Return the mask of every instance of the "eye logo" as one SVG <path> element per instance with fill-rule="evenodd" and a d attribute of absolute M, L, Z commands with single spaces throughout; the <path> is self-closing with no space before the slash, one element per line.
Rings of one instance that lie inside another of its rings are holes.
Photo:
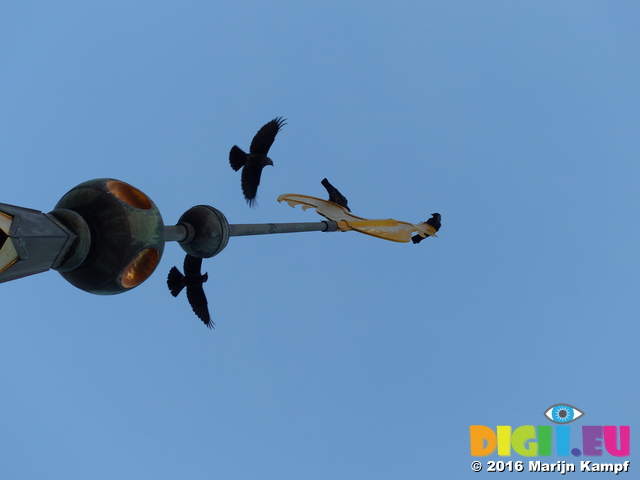
<path fill-rule="evenodd" d="M 574 407 L 567 404 L 557 404 L 552 406 L 545 411 L 544 414 L 548 419 L 555 423 L 560 424 L 565 424 L 570 423 L 576 420 L 585 413 Z"/>

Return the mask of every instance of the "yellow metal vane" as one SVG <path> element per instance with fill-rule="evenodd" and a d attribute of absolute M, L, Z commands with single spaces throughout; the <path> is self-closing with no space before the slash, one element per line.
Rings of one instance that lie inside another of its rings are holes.
<path fill-rule="evenodd" d="M 413 232 L 417 232 L 421 237 L 436 236 L 434 227 L 423 222 L 416 224 L 389 219 L 379 219 L 371 220 L 353 215 L 343 207 L 332 202 L 314 197 L 297 194 L 283 194 L 278 197 L 278 202 L 286 201 L 293 209 L 297 205 L 301 205 L 303 210 L 315 208 L 317 213 L 330 220 L 337 222 L 339 230 L 344 231 L 353 230 L 376 237 L 397 242 L 410 242 Z"/>

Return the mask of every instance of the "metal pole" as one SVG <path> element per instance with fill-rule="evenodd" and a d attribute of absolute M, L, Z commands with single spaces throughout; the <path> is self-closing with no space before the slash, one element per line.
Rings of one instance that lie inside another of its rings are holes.
<path fill-rule="evenodd" d="M 182 242 L 187 240 L 190 234 L 188 227 L 183 224 L 181 224 L 170 226 L 165 226 L 165 242 L 172 241 Z"/>
<path fill-rule="evenodd" d="M 293 223 L 246 224 L 241 224 L 229 225 L 230 229 L 229 236 L 241 236 L 284 233 L 290 233 L 315 231 L 332 232 L 337 231 L 337 223 L 333 221 L 322 221 L 321 222 Z M 193 235 L 192 228 L 187 224 L 179 224 L 171 226 L 165 226 L 165 241 L 172 241 L 183 242 L 189 239 Z"/>
<path fill-rule="evenodd" d="M 236 236 L 259 235 L 265 234 L 288 233 L 319 231 L 328 232 L 337 230 L 337 223 L 333 221 L 322 221 L 320 222 L 296 223 L 279 223 L 257 224 L 234 224 L 230 225 L 230 231 L 229 236 Z"/>

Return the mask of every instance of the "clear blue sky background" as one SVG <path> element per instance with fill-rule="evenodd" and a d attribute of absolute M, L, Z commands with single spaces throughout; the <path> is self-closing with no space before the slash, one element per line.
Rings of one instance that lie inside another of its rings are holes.
<path fill-rule="evenodd" d="M 566 401 L 586 413 L 575 425 L 632 425 L 632 461 L 639 423 L 639 310 L 640 6 L 635 2 L 521 2 L 489 1 L 275 2 L 5 2 L 0 5 L 0 157 L 3 165 L 1 202 L 50 211 L 67 190 L 90 178 L 113 177 L 137 186 L 154 200 L 169 225 L 194 204 L 209 204 L 223 211 L 231 223 L 317 221 L 318 214 L 275 202 L 282 192 L 325 196 L 320 180 L 326 176 L 346 195 L 355 215 L 418 222 L 437 211 L 444 217 L 440 236 L 417 245 L 388 242 L 356 233 L 312 233 L 234 238 L 220 255 L 203 263 L 210 276 L 205 288 L 217 327 L 209 332 L 193 314 L 185 298 L 171 298 L 165 283 L 170 266 L 183 264 L 183 252 L 177 244 L 168 244 L 157 272 L 130 293 L 102 298 L 76 289 L 54 271 L 0 285 L 0 477 L 8 479 L 411 479 L 478 478 L 470 469 L 469 425 L 551 425 L 541 414 L 551 405 Z M 264 171 L 256 209 L 248 209 L 227 156 L 232 144 L 247 148 L 258 127 L 280 114 L 289 120 L 270 150 L 276 166 Z"/>

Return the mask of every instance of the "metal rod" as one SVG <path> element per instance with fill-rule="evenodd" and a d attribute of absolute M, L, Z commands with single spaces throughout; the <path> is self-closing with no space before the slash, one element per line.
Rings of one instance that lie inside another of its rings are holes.
<path fill-rule="evenodd" d="M 258 224 L 234 224 L 230 225 L 230 231 L 229 236 L 237 236 L 256 235 L 282 233 L 290 233 L 316 231 L 337 231 L 337 223 L 333 221 L 320 221 L 322 222 L 294 223 L 280 223 Z"/>
<path fill-rule="evenodd" d="M 182 242 L 188 238 L 189 232 L 186 226 L 182 224 L 171 226 L 165 226 L 165 242 L 172 241 Z"/>
<path fill-rule="evenodd" d="M 229 225 L 229 236 L 241 236 L 286 233 L 306 232 L 315 231 L 332 232 L 337 231 L 337 222 L 328 220 L 327 221 L 300 223 L 279 223 L 257 224 L 241 224 Z M 189 223 L 181 223 L 171 226 L 165 226 L 165 242 L 176 241 L 181 243 L 191 241 L 194 235 L 193 228 Z"/>

